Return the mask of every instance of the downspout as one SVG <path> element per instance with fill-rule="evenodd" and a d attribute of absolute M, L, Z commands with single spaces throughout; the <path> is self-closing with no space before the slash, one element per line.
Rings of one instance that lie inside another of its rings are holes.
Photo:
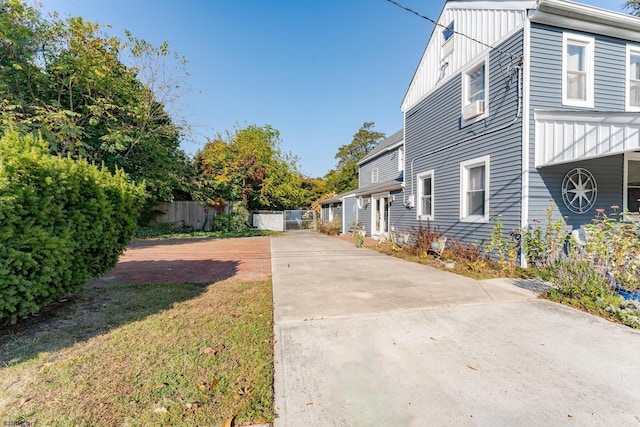
<path fill-rule="evenodd" d="M 517 113 L 511 122 L 486 131 L 480 134 L 474 135 L 440 148 L 413 158 L 410 164 L 411 198 L 415 198 L 413 178 L 414 176 L 413 170 L 415 161 L 450 149 L 467 142 L 508 128 L 514 124 L 521 116 L 522 110 L 521 99 L 522 101 L 522 89 L 521 85 L 522 75 L 522 64 L 515 67 L 517 70 L 517 85 L 518 89 L 517 94 Z M 413 207 L 404 199 L 402 204 L 406 207 Z"/>

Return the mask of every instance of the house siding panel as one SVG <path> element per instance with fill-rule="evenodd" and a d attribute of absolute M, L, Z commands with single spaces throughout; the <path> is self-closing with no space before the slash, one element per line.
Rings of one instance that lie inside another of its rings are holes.
<path fill-rule="evenodd" d="M 351 226 L 353 224 L 357 221 L 357 197 L 348 197 L 343 200 L 344 221 L 343 224 L 343 233 L 348 233 Z"/>
<path fill-rule="evenodd" d="M 554 213 L 555 219 L 568 216 L 567 225 L 572 226 L 589 221 L 592 217 L 596 208 L 608 208 L 612 205 L 622 206 L 622 156 L 619 155 L 538 169 L 535 166 L 535 124 L 534 115 L 536 110 L 586 110 L 580 108 L 562 105 L 562 32 L 570 30 L 539 24 L 531 24 L 530 73 L 529 160 L 529 207 L 528 212 L 529 224 L 534 219 L 544 218 L 548 207 L 552 204 L 559 206 Z M 571 30 L 570 32 L 589 36 L 595 38 L 594 61 L 594 111 L 604 111 L 621 112 L 625 111 L 626 41 L 600 35 L 584 33 Z M 598 199 L 592 210 L 584 214 L 579 215 L 569 212 L 564 205 L 561 194 L 562 179 L 566 173 L 575 167 L 585 167 L 593 174 L 598 184 Z M 554 137 L 550 133 L 548 139 Z"/>
<path fill-rule="evenodd" d="M 383 153 L 360 166 L 360 188 L 363 188 L 373 184 L 371 180 L 371 173 L 373 169 L 378 168 L 378 182 L 382 182 L 399 178 L 402 172 L 398 170 L 398 148 L 393 149 Z"/>
<path fill-rule="evenodd" d="M 517 59 L 522 54 L 523 40 L 523 31 L 519 31 L 490 53 L 489 60 L 489 116 L 485 119 L 464 127 L 460 126 L 462 75 L 453 78 L 407 112 L 405 118 L 406 158 L 406 195 L 416 193 L 416 174 L 434 169 L 435 218 L 434 223 L 444 234 L 468 241 L 486 238 L 494 227 L 492 223 L 460 222 L 460 162 L 490 155 L 490 209 L 493 213 L 502 215 L 501 220 L 507 230 L 518 226 L 520 221 L 521 157 L 522 118 L 517 118 L 518 105 L 517 73 L 513 75 Z M 416 208 L 408 210 L 403 207 L 393 207 L 398 229 L 409 231 L 417 226 Z M 433 151 L 507 125 L 504 130 L 477 137 L 440 152 L 429 155 Z M 512 57 L 500 52 L 511 52 Z"/>

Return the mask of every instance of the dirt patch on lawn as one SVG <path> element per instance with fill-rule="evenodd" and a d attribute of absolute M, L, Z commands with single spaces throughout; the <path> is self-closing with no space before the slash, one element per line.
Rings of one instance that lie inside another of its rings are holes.
<path fill-rule="evenodd" d="M 244 281 L 265 280 L 271 277 L 270 246 L 269 236 L 258 237 L 223 239 L 204 239 L 138 240 L 133 242 L 122 256 L 114 269 L 91 284 L 118 284 L 169 283 L 209 283 L 222 280 Z"/>

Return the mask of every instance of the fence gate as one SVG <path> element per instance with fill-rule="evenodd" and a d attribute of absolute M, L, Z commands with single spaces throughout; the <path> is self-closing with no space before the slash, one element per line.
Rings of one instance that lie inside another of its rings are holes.
<path fill-rule="evenodd" d="M 300 230 L 316 230 L 316 212 L 313 210 L 284 210 L 285 222 L 285 231 Z"/>

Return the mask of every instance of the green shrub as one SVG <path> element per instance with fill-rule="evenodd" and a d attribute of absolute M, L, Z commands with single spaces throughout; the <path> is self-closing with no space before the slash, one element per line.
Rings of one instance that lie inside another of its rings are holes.
<path fill-rule="evenodd" d="M 243 213 L 238 213 L 234 212 L 229 214 L 219 214 L 214 217 L 211 222 L 211 231 L 218 232 L 239 232 L 244 231 L 250 228 Z"/>
<path fill-rule="evenodd" d="M 325 234 L 332 236 L 341 234 L 342 228 L 342 224 L 339 219 L 335 219 L 332 221 L 323 223 L 318 227 L 318 231 Z"/>
<path fill-rule="evenodd" d="M 20 136 L 15 130 L 7 130 L 0 140 L 0 323 L 14 323 L 20 318 L 35 312 L 45 305 L 69 294 L 83 286 L 89 279 L 97 277 L 112 268 L 137 229 L 136 218 L 143 200 L 144 188 L 129 183 L 125 174 L 120 171 L 113 174 L 82 161 L 56 157 L 50 154 L 45 142 L 30 136 Z"/>

